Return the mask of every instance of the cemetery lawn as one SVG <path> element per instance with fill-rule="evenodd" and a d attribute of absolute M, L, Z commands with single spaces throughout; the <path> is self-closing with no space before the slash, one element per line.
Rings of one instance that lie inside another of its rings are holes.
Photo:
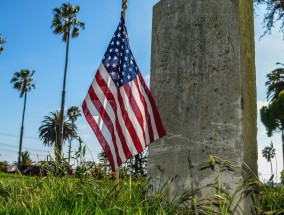
<path fill-rule="evenodd" d="M 180 199 L 169 202 L 162 192 L 156 197 L 147 197 L 148 186 L 144 178 L 140 178 L 136 180 L 129 178 L 120 181 L 119 187 L 119 191 L 116 190 L 115 180 L 97 180 L 93 178 L 86 178 L 82 179 L 71 176 L 67 177 L 29 177 L 25 176 L 0 173 L 0 214 L 15 214 L 19 215 L 24 214 L 87 214 L 132 214 L 150 214 L 192 214 L 192 208 L 187 207 Z M 278 186 L 276 189 L 266 185 L 259 186 L 260 196 L 260 206 L 257 206 L 259 214 L 284 214 L 284 187 Z M 212 208 L 206 212 L 197 202 L 195 210 L 199 212 L 198 214 L 212 214 Z M 229 209 L 224 210 L 225 203 L 219 209 L 219 214 L 231 214 Z"/>

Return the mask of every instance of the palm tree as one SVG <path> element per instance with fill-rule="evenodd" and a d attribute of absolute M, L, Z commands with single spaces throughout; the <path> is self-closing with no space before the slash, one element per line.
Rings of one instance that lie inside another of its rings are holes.
<path fill-rule="evenodd" d="M 30 72 L 30 71 L 26 69 L 22 69 L 20 72 L 16 72 L 10 82 L 13 83 L 13 88 L 19 91 L 20 93 L 20 97 L 21 99 L 24 95 L 24 104 L 22 118 L 22 122 L 20 136 L 19 150 L 18 159 L 18 164 L 20 167 L 21 163 L 21 158 L 22 148 L 23 138 L 24 126 L 24 122 L 26 106 L 27 96 L 27 92 L 31 91 L 32 88 L 35 88 L 35 84 L 34 84 L 32 76 L 34 75 L 35 71 Z"/>
<path fill-rule="evenodd" d="M 262 155 L 265 159 L 266 158 L 267 161 L 270 162 L 271 168 L 271 175 L 273 175 L 272 161 L 270 160 L 273 159 L 275 156 L 275 148 L 273 147 L 273 143 L 271 142 L 270 146 L 266 146 L 262 151 Z"/>
<path fill-rule="evenodd" d="M 21 167 L 23 170 L 27 168 L 32 166 L 33 163 L 30 157 L 30 154 L 27 149 L 26 151 L 22 152 L 21 156 L 22 160 L 22 163 Z"/>
<path fill-rule="evenodd" d="M 267 99 L 270 100 L 277 99 L 279 95 L 284 89 L 284 68 L 277 68 L 267 75 L 268 81 L 264 84 L 268 87 L 267 92 Z M 276 63 L 279 64 L 281 63 Z M 282 63 L 281 65 L 283 65 Z"/>
<path fill-rule="evenodd" d="M 61 153 L 63 141 L 63 128 L 64 130 L 63 121 L 64 115 L 65 97 L 65 93 L 66 81 L 68 61 L 69 47 L 70 35 L 73 39 L 74 38 L 78 37 L 79 33 L 79 28 L 84 29 L 85 25 L 83 22 L 79 22 L 78 17 L 77 19 L 77 14 L 80 10 L 80 6 L 73 6 L 70 4 L 64 4 L 66 3 L 62 4 L 60 8 L 56 8 L 53 10 L 54 14 L 54 19 L 53 17 L 51 28 L 53 28 L 53 32 L 60 35 L 63 34 L 62 40 L 66 43 L 66 52 L 65 65 L 63 83 L 62 95 L 61 104 L 60 117 L 61 121 L 60 122 L 58 142 L 58 147 L 59 153 Z"/>
<path fill-rule="evenodd" d="M 3 52 L 4 48 L 3 47 L 4 42 L 5 44 L 5 40 L 1 37 L 1 33 L 0 35 L 0 54 Z"/>
<path fill-rule="evenodd" d="M 78 117 L 82 116 L 80 108 L 77 106 L 74 106 L 70 107 L 67 111 L 67 115 L 72 124 L 74 124 Z M 72 136 L 69 140 L 69 145 L 68 158 L 68 162 L 70 165 L 71 151 L 71 143 L 73 138 Z"/>
<path fill-rule="evenodd" d="M 42 122 L 42 124 L 39 129 L 39 136 L 45 146 L 50 146 L 54 147 L 54 150 L 56 161 L 60 161 L 61 151 L 62 150 L 59 150 L 60 145 L 59 144 L 59 130 L 61 119 L 59 111 L 54 111 L 56 112 L 50 112 L 50 115 L 44 117 L 44 119 Z M 77 128 L 75 124 L 72 123 L 68 120 L 64 118 L 63 122 L 63 126 L 64 130 L 63 137 L 64 142 L 72 137 L 76 136 L 77 132 Z"/>

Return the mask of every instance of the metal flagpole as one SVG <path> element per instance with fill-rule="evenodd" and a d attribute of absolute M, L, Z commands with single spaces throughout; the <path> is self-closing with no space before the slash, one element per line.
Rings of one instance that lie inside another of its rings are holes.
<path fill-rule="evenodd" d="M 122 0 L 122 4 L 123 16 L 124 20 L 126 19 L 126 15 L 127 3 L 128 0 Z M 117 169 L 115 173 L 116 180 L 116 184 L 117 188 L 116 186 L 116 191 L 119 191 L 119 169 Z"/>
<path fill-rule="evenodd" d="M 124 21 L 126 18 L 126 10 L 128 5 L 127 4 L 128 0 L 122 0 L 122 4 L 123 14 Z"/>

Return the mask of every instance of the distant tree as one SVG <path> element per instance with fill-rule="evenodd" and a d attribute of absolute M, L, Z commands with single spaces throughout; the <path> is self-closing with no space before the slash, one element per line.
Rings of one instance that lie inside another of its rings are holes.
<path fill-rule="evenodd" d="M 277 99 L 273 99 L 269 104 L 268 106 L 263 106 L 260 111 L 261 120 L 263 124 L 264 124 L 266 128 L 267 134 L 270 138 L 273 134 L 273 132 L 279 132 L 281 133 L 282 141 L 283 163 L 284 163 L 284 92 L 281 92 L 278 97 Z"/>
<path fill-rule="evenodd" d="M 7 170 L 7 168 L 9 164 L 7 161 L 0 161 L 0 172 L 6 172 Z"/>
<path fill-rule="evenodd" d="M 44 117 L 44 119 L 42 122 L 42 124 L 39 129 L 39 136 L 45 146 L 50 146 L 54 147 L 54 151 L 56 160 L 58 162 L 60 162 L 61 152 L 61 150 L 59 150 L 59 135 L 60 119 L 60 115 L 59 111 L 54 111 L 56 112 L 50 112 L 50 115 Z M 77 127 L 67 119 L 65 117 L 63 121 L 64 130 L 63 137 L 64 141 L 63 143 L 67 140 L 77 135 Z"/>
<path fill-rule="evenodd" d="M 262 156 L 270 163 L 271 167 L 271 175 L 273 175 L 272 159 L 275 157 L 275 148 L 273 147 L 273 143 L 271 142 L 270 146 L 266 146 L 262 151 Z"/>
<path fill-rule="evenodd" d="M 102 164 L 103 164 L 103 171 L 104 175 L 108 174 L 110 171 L 110 164 L 108 160 L 107 156 L 104 150 L 102 150 L 98 155 L 99 162 Z"/>
<path fill-rule="evenodd" d="M 22 69 L 20 72 L 16 72 L 10 82 L 13 84 L 13 88 L 19 91 L 20 93 L 20 97 L 21 99 L 24 95 L 24 104 L 22 118 L 22 122 L 20 136 L 19 150 L 18 159 L 18 166 L 22 165 L 21 164 L 22 142 L 23 143 L 24 123 L 25 113 L 26 109 L 27 93 L 31 91 L 32 88 L 35 89 L 35 84 L 34 84 L 32 76 L 34 75 L 35 71 L 30 72 L 30 71 L 26 69 Z"/>
<path fill-rule="evenodd" d="M 266 12 L 264 16 L 264 19 L 263 24 L 266 30 L 265 29 L 264 35 L 266 34 L 270 34 L 272 29 L 277 21 L 281 22 L 280 30 L 283 34 L 284 32 L 284 4 L 283 0 L 254 0 L 255 5 L 264 5 L 266 8 Z"/>
<path fill-rule="evenodd" d="M 75 120 L 76 121 L 78 117 L 82 116 L 80 108 L 77 106 L 74 106 L 70 107 L 67 111 L 67 115 L 72 124 L 75 124 Z M 69 139 L 69 143 L 68 158 L 68 162 L 70 165 L 71 151 L 71 144 L 74 137 L 72 137 Z"/>
<path fill-rule="evenodd" d="M 265 84 L 267 87 L 267 99 L 270 100 L 277 99 L 279 95 L 284 89 L 284 68 L 277 68 L 267 75 L 268 80 Z M 276 63 L 279 64 L 281 63 Z M 281 65 L 283 65 L 282 63 Z"/>
<path fill-rule="evenodd" d="M 68 62 L 69 48 L 70 37 L 75 38 L 79 36 L 79 29 L 84 29 L 85 25 L 84 23 L 79 21 L 77 17 L 77 13 L 81 10 L 79 6 L 73 6 L 70 4 L 64 4 L 66 3 L 62 4 L 60 8 L 57 8 L 53 9 L 54 15 L 54 19 L 53 17 L 51 28 L 52 28 L 54 33 L 56 34 L 63 35 L 62 39 L 66 44 L 66 52 L 65 65 L 63 82 L 62 95 L 61 104 L 60 117 L 61 121 L 60 122 L 58 142 L 58 149 L 60 155 L 62 149 L 64 128 L 63 123 L 64 114 L 65 98 L 65 94 L 66 82 Z"/>
<path fill-rule="evenodd" d="M 130 172 L 135 175 L 140 175 L 145 176 L 147 174 L 147 170 L 148 152 L 148 148 L 146 148 L 143 152 L 135 156 L 133 157 L 135 158 L 130 159 L 126 162 Z"/>
<path fill-rule="evenodd" d="M 0 36 L 0 56 L 1 54 L 2 53 L 4 49 L 3 45 L 5 42 L 5 40 L 1 37 L 1 33 Z"/>
<path fill-rule="evenodd" d="M 20 168 L 24 170 L 25 169 L 32 166 L 33 163 L 30 157 L 30 152 L 29 154 L 28 150 L 27 150 L 21 153 L 21 159 L 22 161 L 21 166 Z"/>

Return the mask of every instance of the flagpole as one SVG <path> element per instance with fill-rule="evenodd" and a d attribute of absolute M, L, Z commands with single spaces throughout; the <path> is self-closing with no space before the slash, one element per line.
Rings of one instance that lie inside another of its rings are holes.
<path fill-rule="evenodd" d="M 127 1 L 129 0 L 122 0 L 122 4 L 123 14 L 124 21 L 126 18 L 126 11 L 128 4 L 127 6 Z"/>
<path fill-rule="evenodd" d="M 126 15 L 127 3 L 128 0 L 122 0 L 122 4 L 123 16 L 124 20 L 126 19 Z M 119 167 L 115 172 L 116 182 L 116 187 L 117 185 L 116 190 L 117 191 L 119 191 Z"/>

